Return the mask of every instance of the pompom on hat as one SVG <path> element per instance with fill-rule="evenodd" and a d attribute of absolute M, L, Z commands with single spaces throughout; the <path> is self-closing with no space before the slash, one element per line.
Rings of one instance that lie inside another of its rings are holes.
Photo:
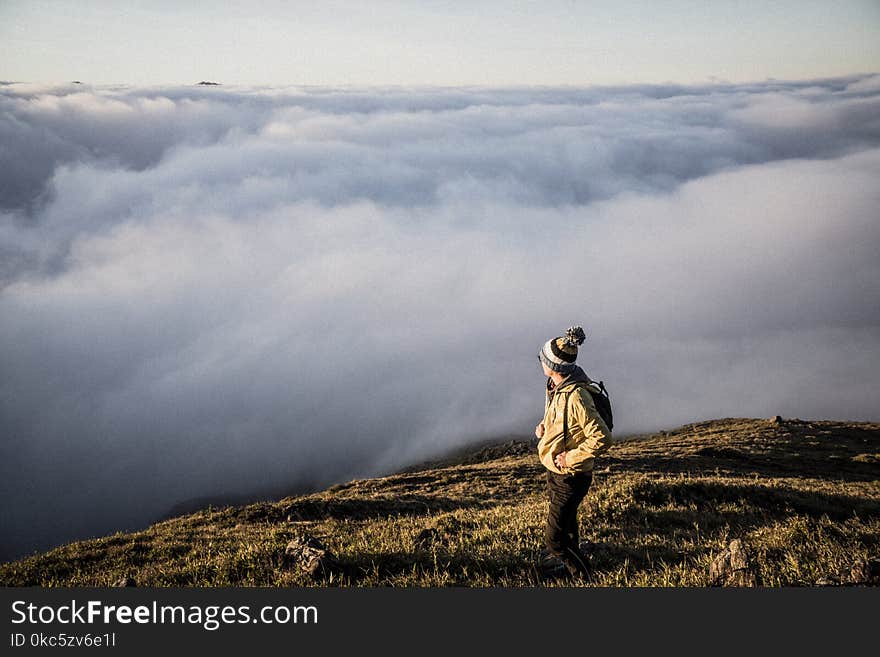
<path fill-rule="evenodd" d="M 587 339 L 584 330 L 579 326 L 572 326 L 567 329 L 565 335 L 548 340 L 542 347 L 539 353 L 539 360 L 551 370 L 564 374 L 570 373 L 575 367 L 575 363 L 578 353 L 578 347 Z"/>

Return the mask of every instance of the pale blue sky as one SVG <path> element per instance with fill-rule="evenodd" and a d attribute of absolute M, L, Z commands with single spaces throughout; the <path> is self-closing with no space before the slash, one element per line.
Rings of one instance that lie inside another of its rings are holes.
<path fill-rule="evenodd" d="M 839 2 L 803 0 L 716 2 L 676 0 L 665 2 L 579 2 L 572 0 L 510 1 L 372 0 L 368 2 L 250 0 L 246 2 L 204 2 L 184 7 L 178 1 L 0 0 L 0 79 L 33 82 L 61 82 L 77 79 L 93 83 L 160 84 L 191 83 L 205 79 L 235 84 L 425 84 L 429 85 L 596 84 L 655 82 L 755 81 L 768 78 L 801 79 L 880 71 L 880 3 L 876 0 L 844 0 Z"/>

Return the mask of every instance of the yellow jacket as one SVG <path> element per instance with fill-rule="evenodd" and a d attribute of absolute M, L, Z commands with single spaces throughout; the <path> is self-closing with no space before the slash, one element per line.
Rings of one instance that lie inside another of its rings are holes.
<path fill-rule="evenodd" d="M 594 457 L 606 450 L 611 443 L 611 433 L 597 411 L 591 395 L 583 386 L 591 386 L 597 393 L 600 389 L 584 372 L 580 367 L 576 366 L 575 371 L 554 387 L 548 378 L 543 422 L 544 434 L 537 447 L 540 460 L 547 469 L 559 474 L 568 474 L 591 471 L 594 465 Z M 561 471 L 554 462 L 555 455 L 566 450 L 566 467 Z M 566 403 L 568 407 L 567 419 L 568 435 L 563 435 L 564 414 Z"/>

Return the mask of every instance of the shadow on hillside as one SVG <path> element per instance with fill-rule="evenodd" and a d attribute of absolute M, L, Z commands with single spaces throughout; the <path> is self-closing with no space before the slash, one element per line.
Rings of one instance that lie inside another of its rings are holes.
<path fill-rule="evenodd" d="M 334 500 L 310 499 L 298 500 L 284 507 L 282 515 L 293 520 L 318 520 L 332 518 L 359 520 L 392 516 L 405 516 L 426 515 L 457 510 L 487 507 L 489 503 L 474 499 L 424 495 L 408 495 L 367 498 L 363 499 L 356 498 Z"/>
<path fill-rule="evenodd" d="M 316 498 L 293 499 L 290 503 L 260 503 L 243 507 L 226 509 L 227 517 L 238 521 L 251 523 L 260 522 L 311 521 L 329 519 L 344 519 L 359 520 L 380 518 L 390 516 L 404 516 L 423 515 L 460 509 L 482 508 L 490 505 L 489 502 L 468 498 L 458 498 L 430 495 L 405 495 L 401 496 L 379 496 L 367 498 L 342 498 L 338 499 Z"/>
<path fill-rule="evenodd" d="M 334 496 L 345 495 L 340 499 L 361 499 L 374 500 L 377 494 L 382 495 L 384 499 L 423 500 L 433 505 L 433 500 L 457 500 L 457 490 L 472 500 L 497 502 L 504 499 L 516 500 L 542 486 L 544 481 L 536 482 L 536 475 L 542 470 L 536 459 L 534 463 L 511 463 L 503 468 L 490 468 L 475 466 L 456 466 L 435 470 L 414 471 L 406 474 L 389 476 L 382 479 L 350 482 L 329 488 L 326 493 Z M 435 490 L 447 493 L 447 498 L 439 497 Z M 326 499 L 317 496 L 313 499 Z"/>
<path fill-rule="evenodd" d="M 783 453 L 779 454 L 752 454 L 732 447 L 703 447 L 688 454 L 677 452 L 667 457 L 654 454 L 642 456 L 630 455 L 619 457 L 611 453 L 602 456 L 600 467 L 609 467 L 612 472 L 631 472 L 677 474 L 733 474 L 741 476 L 755 475 L 769 477 L 798 477 L 822 479 L 830 481 L 871 481 L 880 479 L 880 466 L 872 463 L 860 463 L 847 456 L 818 456 L 814 454 Z"/>
<path fill-rule="evenodd" d="M 684 507 L 698 519 L 719 515 L 738 524 L 752 524 L 742 519 L 753 515 L 760 518 L 780 519 L 796 513 L 816 517 L 825 515 L 834 520 L 844 520 L 856 514 L 869 517 L 880 514 L 880 502 L 867 498 L 831 493 L 798 490 L 780 486 L 733 484 L 709 481 L 675 480 L 640 481 L 631 491 L 634 504 L 628 507 L 638 513 L 647 507 Z"/>

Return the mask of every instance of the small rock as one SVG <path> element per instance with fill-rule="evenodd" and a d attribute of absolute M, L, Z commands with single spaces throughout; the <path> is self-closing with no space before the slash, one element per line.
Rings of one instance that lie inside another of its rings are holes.
<path fill-rule="evenodd" d="M 775 415 L 770 421 L 771 424 L 778 426 L 782 426 L 784 423 L 784 421 L 782 417 L 778 415 Z"/>
<path fill-rule="evenodd" d="M 834 586 L 839 583 L 827 577 L 826 578 L 822 578 L 816 581 L 815 584 L 817 586 Z"/>
<path fill-rule="evenodd" d="M 287 566 L 293 568 L 301 570 L 313 578 L 328 574 L 338 567 L 336 559 L 328 549 L 317 539 L 308 535 L 304 535 L 291 540 L 285 548 L 285 561 Z"/>
<path fill-rule="evenodd" d="M 710 565 L 709 572 L 710 583 L 714 586 L 727 586 L 748 587 L 757 586 L 757 577 L 750 567 L 747 553 L 741 539 L 734 539 L 723 552 L 714 559 Z"/>
<path fill-rule="evenodd" d="M 728 547 L 728 550 L 730 554 L 730 567 L 733 571 L 748 569 L 748 561 L 746 553 L 741 540 L 736 538 L 735 540 L 731 541 Z"/>
<path fill-rule="evenodd" d="M 862 584 L 873 583 L 876 579 L 880 578 L 880 560 L 876 559 L 869 560 L 863 559 L 859 559 L 853 563 L 849 570 L 848 577 L 850 583 L 855 584 Z"/>
<path fill-rule="evenodd" d="M 132 577 L 126 576 L 116 581 L 113 585 L 115 587 L 137 587 L 136 581 Z"/>

